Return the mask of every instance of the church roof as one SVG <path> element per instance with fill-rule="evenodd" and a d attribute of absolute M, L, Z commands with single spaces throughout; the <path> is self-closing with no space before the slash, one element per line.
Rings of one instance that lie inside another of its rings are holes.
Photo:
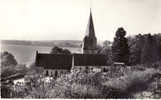
<path fill-rule="evenodd" d="M 65 69 L 70 70 L 72 66 L 73 61 L 74 61 L 74 67 L 75 66 L 107 66 L 107 59 L 106 55 L 98 54 L 74 54 L 70 55 L 62 54 L 48 54 L 40 53 L 36 53 L 36 60 L 35 62 L 36 66 L 40 67 L 44 67 L 46 69 Z M 74 57 L 74 60 L 73 59 L 72 61 L 72 57 Z"/>
<path fill-rule="evenodd" d="M 74 65 L 77 66 L 106 66 L 107 64 L 107 59 L 106 55 L 96 54 L 74 54 Z"/>
<path fill-rule="evenodd" d="M 35 62 L 36 66 L 38 66 L 43 67 L 47 69 L 65 69 L 70 70 L 72 65 L 72 55 L 58 54 L 49 54 L 37 53 L 36 56 L 36 64 Z"/>

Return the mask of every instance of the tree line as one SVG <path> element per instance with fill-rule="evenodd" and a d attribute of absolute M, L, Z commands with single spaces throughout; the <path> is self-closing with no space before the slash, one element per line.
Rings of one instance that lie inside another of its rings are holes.
<path fill-rule="evenodd" d="M 112 57 L 112 61 L 117 62 L 123 62 L 128 65 L 145 64 L 151 64 L 161 60 L 161 33 L 156 34 L 152 35 L 151 33 L 145 34 L 137 34 L 139 35 L 125 37 L 126 33 L 128 33 L 124 30 L 125 29 L 121 27 L 119 28 L 118 28 L 115 34 L 114 40 L 112 44 L 111 51 Z"/>

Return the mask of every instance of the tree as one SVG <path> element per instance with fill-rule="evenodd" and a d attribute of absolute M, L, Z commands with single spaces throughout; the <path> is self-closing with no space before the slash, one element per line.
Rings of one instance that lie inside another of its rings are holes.
<path fill-rule="evenodd" d="M 125 62 L 123 63 L 128 64 L 129 56 L 129 52 L 128 41 L 125 37 L 126 33 L 126 31 L 121 27 L 117 29 L 115 39 L 114 37 L 114 41 L 112 45 L 112 60 L 116 62 Z"/>
<path fill-rule="evenodd" d="M 17 73 L 16 67 L 17 63 L 17 62 L 14 56 L 10 53 L 6 51 L 5 51 L 1 53 L 1 78 L 5 78 L 9 76 Z"/>
<path fill-rule="evenodd" d="M 111 46 L 111 42 L 106 40 L 103 42 L 103 47 L 110 47 Z"/>
<path fill-rule="evenodd" d="M 13 66 L 17 65 L 17 62 L 14 56 L 10 53 L 6 51 L 5 50 L 2 54 L 1 52 L 1 66 L 5 66 L 3 67 L 8 66 L 15 65 Z"/>
<path fill-rule="evenodd" d="M 100 47 L 97 53 L 100 54 L 106 55 L 107 59 L 107 64 L 110 65 L 112 64 L 112 57 L 111 44 L 110 46 L 111 42 L 106 40 L 106 41 L 103 42 L 103 47 Z"/>
<path fill-rule="evenodd" d="M 64 54 L 71 54 L 71 52 L 67 49 L 65 49 L 63 50 Z"/>
<path fill-rule="evenodd" d="M 67 49 L 60 48 L 56 46 L 54 47 L 53 47 L 50 53 L 53 54 L 71 54 L 71 52 Z"/>
<path fill-rule="evenodd" d="M 155 62 L 159 60 L 159 54 L 158 56 L 159 52 L 159 49 L 157 48 L 157 44 L 155 39 L 154 36 L 150 35 L 152 34 L 149 34 L 145 35 L 145 42 L 142 50 L 141 59 L 141 63 L 144 64 L 149 64 Z"/>
<path fill-rule="evenodd" d="M 132 65 L 140 64 L 151 63 L 156 62 L 161 60 L 161 34 L 155 34 L 153 35 L 149 34 L 145 34 L 143 35 L 139 34 L 133 37 L 128 37 L 128 43 L 130 48 L 130 52 L 129 63 Z"/>
<path fill-rule="evenodd" d="M 158 61 L 161 60 L 161 33 L 157 33 L 159 34 L 155 34 L 154 37 L 156 44 L 157 48 L 157 52 L 158 52 L 157 56 L 159 56 L 158 59 Z"/>
<path fill-rule="evenodd" d="M 144 44 L 144 36 L 140 34 L 137 35 L 132 38 L 129 37 L 128 40 L 129 47 L 130 51 L 129 49 L 130 52 L 129 63 L 132 65 L 140 64 L 141 62 L 141 55 L 142 47 Z"/>

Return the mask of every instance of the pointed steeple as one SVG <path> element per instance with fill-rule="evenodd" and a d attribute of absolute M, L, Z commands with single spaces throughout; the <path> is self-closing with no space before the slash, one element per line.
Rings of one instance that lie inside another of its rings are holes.
<path fill-rule="evenodd" d="M 92 15 L 91 8 L 90 10 L 90 14 L 88 23 L 86 31 L 86 34 L 83 40 L 82 50 L 84 54 L 94 54 L 98 51 L 96 49 L 97 47 L 97 39 L 95 35 L 94 25 Z"/>
<path fill-rule="evenodd" d="M 95 37 L 95 33 L 93 20 L 92 16 L 91 7 L 90 10 L 90 14 L 88 23 L 86 31 L 86 35 L 90 37 Z"/>

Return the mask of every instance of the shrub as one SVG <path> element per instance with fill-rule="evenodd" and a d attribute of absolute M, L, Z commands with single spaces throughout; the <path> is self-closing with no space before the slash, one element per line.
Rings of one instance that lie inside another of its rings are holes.
<path fill-rule="evenodd" d="M 57 79 L 54 88 L 51 93 L 50 92 L 52 98 L 103 98 L 106 94 L 104 89 L 106 88 L 100 83 L 102 82 L 101 73 L 87 73 L 89 74 L 82 72 L 81 73 L 77 73 L 76 75 L 76 73 L 65 75 Z M 55 93 L 57 94 L 54 94 Z"/>
<path fill-rule="evenodd" d="M 129 73 L 124 76 L 120 78 L 116 78 L 109 81 L 103 84 L 106 85 L 104 86 L 111 87 L 120 91 L 121 92 L 126 93 L 128 94 L 125 94 L 130 96 L 134 93 L 141 91 L 146 90 L 153 77 L 156 73 L 157 72 L 153 69 L 148 69 L 144 71 L 135 71 L 131 73 Z"/>

